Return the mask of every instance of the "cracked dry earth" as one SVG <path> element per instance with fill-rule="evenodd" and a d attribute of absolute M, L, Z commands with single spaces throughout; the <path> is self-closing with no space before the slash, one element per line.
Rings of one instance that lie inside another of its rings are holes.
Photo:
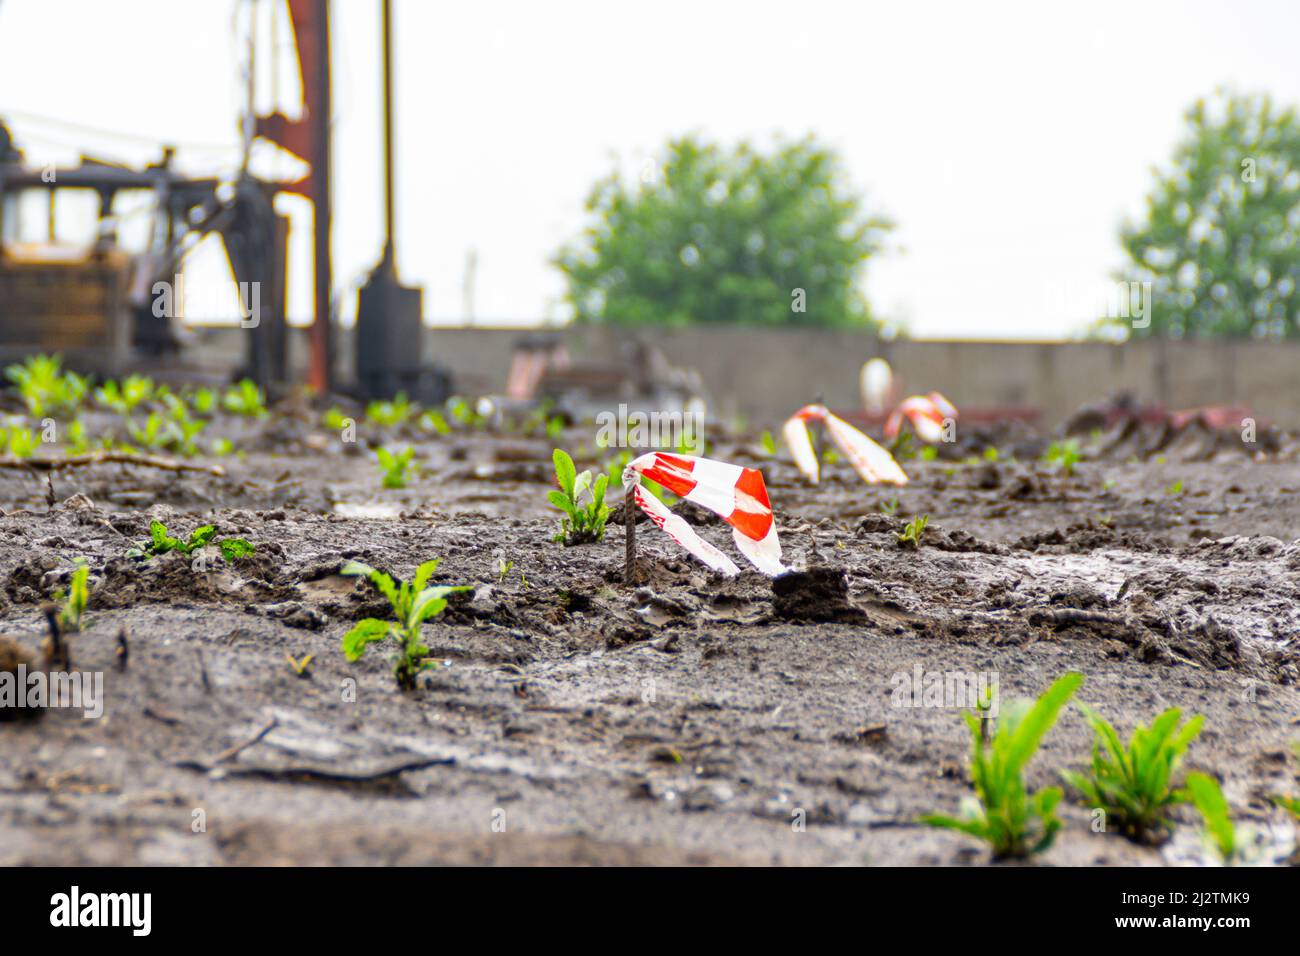
<path fill-rule="evenodd" d="M 1281 845 L 1295 838 L 1268 795 L 1300 791 L 1289 743 L 1300 737 L 1300 494 L 1300 466 L 1293 462 L 1087 463 L 1070 479 L 1033 465 L 917 463 L 892 517 L 876 510 L 887 496 L 836 473 L 818 490 L 798 485 L 791 465 L 765 461 L 788 564 L 805 572 L 774 583 L 751 572 L 731 581 L 710 575 L 642 523 L 643 583 L 622 584 L 623 528 L 613 525 L 603 543 L 566 549 L 550 541 L 556 521 L 544 508 L 547 446 L 528 461 L 482 467 L 426 449 L 424 476 L 409 489 L 379 498 L 369 468 L 339 456 L 251 457 L 223 479 L 155 474 L 107 465 L 59 476 L 50 508 L 43 481 L 18 473 L 0 479 L 0 628 L 35 649 L 41 636 L 39 603 L 68 579 L 77 555 L 89 559 L 94 587 L 84 632 L 71 639 L 74 665 L 104 674 L 104 717 L 54 710 L 43 721 L 0 724 L 0 864 L 122 864 L 723 863 L 980 864 L 988 854 L 969 838 L 916 825 L 918 814 L 956 811 L 967 787 L 968 734 L 956 707 L 898 706 L 897 688 L 921 672 L 996 672 L 1003 697 L 1037 694 L 1066 669 L 1088 675 L 1080 696 L 1126 731 L 1170 705 L 1208 717 L 1187 766 L 1220 775 L 1235 812 Z M 425 629 L 433 655 L 451 661 L 412 695 L 395 690 L 383 652 L 348 665 L 338 642 L 356 619 L 385 611 L 370 586 L 336 573 L 351 558 L 404 574 L 434 555 L 443 559 L 435 580 L 475 586 Z M 1160 849 L 1092 832 L 1090 810 L 1066 801 L 1058 843 L 1037 862 L 1062 865 L 1173 863 L 1196 858 L 1193 815 L 1179 810 L 1180 836 Z M 156 516 L 184 533 L 205 521 L 257 544 L 253 558 L 229 565 L 213 554 L 202 572 L 175 554 L 142 563 L 123 556 Z M 1047 738 L 1028 775 L 1037 787 L 1087 760 L 1091 735 L 1072 709 Z M 901 550 L 894 537 L 908 514 L 932 516 L 919 551 Z M 700 532 L 730 552 L 726 526 L 701 518 Z M 130 646 L 126 668 L 116 658 L 120 633 Z M 286 659 L 313 656 L 301 678 Z"/>

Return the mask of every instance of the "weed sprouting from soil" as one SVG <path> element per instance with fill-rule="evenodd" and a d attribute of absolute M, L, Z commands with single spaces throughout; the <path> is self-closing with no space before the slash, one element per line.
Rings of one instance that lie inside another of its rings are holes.
<path fill-rule="evenodd" d="M 418 676 L 422 671 L 438 666 L 437 662 L 430 660 L 428 647 L 423 643 L 421 628 L 424 621 L 442 612 L 447 604 L 446 597 L 451 593 L 470 590 L 468 586 L 428 586 L 428 581 L 436 571 L 440 559 L 433 559 L 419 565 L 411 581 L 395 582 L 390 575 L 361 562 L 350 562 L 340 571 L 344 576 L 363 576 L 387 598 L 393 610 L 394 620 L 368 618 L 360 621 L 343 637 L 342 650 L 350 663 L 359 660 L 368 645 L 392 637 L 398 641 L 399 649 L 393 660 L 394 678 L 402 690 L 414 690 Z"/>
<path fill-rule="evenodd" d="M 1063 778 L 1082 793 L 1089 805 L 1104 810 L 1108 819 L 1116 822 L 1125 835 L 1139 843 L 1161 835 L 1168 827 L 1167 812 L 1172 806 L 1187 801 L 1186 793 L 1175 788 L 1173 778 L 1188 748 L 1202 729 L 1205 719 L 1197 714 L 1180 726 L 1181 712 L 1176 708 L 1170 708 L 1159 715 L 1148 728 L 1140 724 L 1134 728 L 1127 746 L 1123 744 L 1113 726 L 1097 712 L 1081 704 L 1079 708 L 1095 734 L 1091 767 L 1089 773 L 1063 772 Z"/>
<path fill-rule="evenodd" d="M 1054 811 L 1062 796 L 1061 788 L 1050 787 L 1028 794 L 1022 773 L 1044 737 L 1057 720 L 1059 713 L 1083 682 L 1083 675 L 1072 671 L 1057 679 L 1035 702 L 1015 701 L 1005 708 L 991 742 L 985 743 L 981 718 L 973 712 L 964 715 L 973 737 L 971 774 L 976 796 L 963 802 L 963 815 L 959 818 L 937 815 L 924 816 L 921 822 L 932 826 L 955 829 L 988 842 L 996 859 L 1025 857 L 1049 848 L 1062 824 Z"/>
<path fill-rule="evenodd" d="M 88 602 L 89 590 L 88 584 L 89 574 L 89 567 L 85 559 L 77 559 L 77 569 L 73 572 L 66 595 L 61 589 L 54 594 L 54 601 L 61 605 L 58 614 L 59 624 L 64 632 L 79 632 L 82 628 L 82 617 Z"/>
<path fill-rule="evenodd" d="M 251 379 L 244 379 L 227 389 L 222 399 L 222 405 L 228 411 L 234 414 L 252 418 L 264 418 L 267 414 L 264 395 L 259 387 Z"/>
<path fill-rule="evenodd" d="M 548 492 L 548 501 L 565 514 L 559 531 L 553 539 L 568 546 L 602 540 L 610 510 L 604 501 L 609 479 L 605 473 L 593 478 L 590 469 L 578 474 L 572 459 L 564 450 L 555 449 L 553 455 L 556 478 L 559 489 Z M 584 496 L 588 499 L 584 505 L 582 500 Z"/>
<path fill-rule="evenodd" d="M 1208 837 L 1224 863 L 1232 863 L 1238 859 L 1242 849 L 1239 831 L 1232 819 L 1229 807 L 1218 782 L 1213 778 L 1203 773 L 1188 773 L 1186 787 L 1191 800 L 1203 818 Z"/>
<path fill-rule="evenodd" d="M 414 448 L 408 448 L 396 453 L 381 447 L 376 450 L 376 462 L 381 472 L 383 488 L 397 489 L 406 487 L 414 473 Z"/>
<path fill-rule="evenodd" d="M 1053 441 L 1043 456 L 1044 462 L 1051 465 L 1064 474 L 1069 475 L 1073 474 L 1077 465 L 1081 459 L 1079 442 L 1075 439 Z"/>
<path fill-rule="evenodd" d="M 139 543 L 127 551 L 127 556 L 147 559 L 174 551 L 189 556 L 209 544 L 216 544 L 227 562 L 232 562 L 254 554 L 255 546 L 244 538 L 228 538 L 216 539 L 216 528 L 212 525 L 201 526 L 192 531 L 186 540 L 171 536 L 162 521 L 154 520 L 150 522 L 150 539 Z"/>
<path fill-rule="evenodd" d="M 901 547 L 905 548 L 918 549 L 929 519 L 927 514 L 913 519 L 904 527 L 903 531 L 895 534 L 896 539 Z"/>

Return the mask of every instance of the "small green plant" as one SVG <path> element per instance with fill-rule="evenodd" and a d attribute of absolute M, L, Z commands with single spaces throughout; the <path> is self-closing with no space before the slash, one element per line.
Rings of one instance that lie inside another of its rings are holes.
<path fill-rule="evenodd" d="M 89 567 L 85 559 L 77 558 L 77 568 L 73 573 L 66 593 L 61 589 L 55 592 L 54 597 L 55 602 L 60 605 L 58 616 L 59 625 L 64 632 L 79 632 L 82 628 L 82 617 L 88 602 L 89 590 L 88 584 Z"/>
<path fill-rule="evenodd" d="M 1206 774 L 1192 772 L 1187 775 L 1186 788 L 1191 800 L 1203 818 L 1207 833 L 1214 847 L 1225 863 L 1230 863 L 1237 859 L 1241 851 L 1238 829 L 1232 819 L 1229 807 L 1218 782 Z"/>
<path fill-rule="evenodd" d="M 308 654 L 300 660 L 295 659 L 292 655 L 286 652 L 285 657 L 295 675 L 300 678 L 304 678 L 308 676 L 308 669 L 312 660 L 314 655 Z"/>
<path fill-rule="evenodd" d="M 902 430 L 888 448 L 891 454 L 898 462 L 915 459 L 917 455 L 916 443 L 911 432 Z"/>
<path fill-rule="evenodd" d="M 553 455 L 558 490 L 548 492 L 548 501 L 564 513 L 560 530 L 553 539 L 567 546 L 602 540 L 610 510 L 604 501 L 609 477 L 604 473 L 593 479 L 590 469 L 578 474 L 572 459 L 564 450 L 555 449 Z M 580 501 L 585 493 L 588 499 L 585 505 Z"/>
<path fill-rule="evenodd" d="M 338 407 L 333 407 L 325 413 L 322 419 L 323 425 L 327 428 L 334 431 L 343 431 L 353 420 L 342 412 Z"/>
<path fill-rule="evenodd" d="M 130 415 L 138 405 L 153 399 L 155 390 L 154 382 L 146 376 L 131 375 L 119 382 L 114 380 L 107 381 L 94 392 L 95 400 L 101 405 L 123 416 Z"/>
<path fill-rule="evenodd" d="M 429 649 L 423 642 L 421 630 L 424 621 L 442 612 L 447 604 L 446 597 L 451 593 L 469 590 L 468 586 L 427 586 L 438 566 L 439 558 L 419 564 L 411 581 L 395 582 L 390 575 L 359 562 L 350 562 L 340 571 L 343 575 L 364 577 L 389 600 L 395 620 L 368 618 L 360 621 L 343 637 L 342 648 L 348 661 L 354 662 L 360 659 L 368 645 L 392 637 L 398 641 L 399 649 L 393 660 L 394 677 L 402 690 L 414 690 L 419 673 L 438 664 L 428 659 Z"/>
<path fill-rule="evenodd" d="M 227 389 L 222 398 L 222 406 L 228 411 L 234 414 L 252 418 L 263 418 L 267 413 L 263 391 L 251 380 L 246 378 Z"/>
<path fill-rule="evenodd" d="M 1031 794 L 1026 791 L 1023 772 L 1062 709 L 1085 679 L 1082 674 L 1070 672 L 1057 679 L 1035 702 L 1015 701 L 1003 708 L 996 732 L 988 742 L 981 717 L 976 712 L 964 715 L 974 741 L 971 774 L 976 796 L 965 801 L 960 819 L 936 814 L 921 818 L 926 825 L 958 830 L 988 842 L 995 859 L 1024 857 L 1049 848 L 1062 824 L 1055 812 L 1063 793 L 1059 787 L 1048 787 Z"/>
<path fill-rule="evenodd" d="M 995 463 L 999 460 L 1000 454 L 996 446 L 989 445 L 985 449 L 982 456 L 985 462 Z"/>
<path fill-rule="evenodd" d="M 777 446 L 774 438 L 770 430 L 764 430 L 760 437 L 760 444 L 765 455 L 771 457 L 777 453 Z"/>
<path fill-rule="evenodd" d="M 453 419 L 466 428 L 475 429 L 486 427 L 487 417 L 481 414 L 465 398 L 454 396 L 446 402 L 447 409 Z"/>
<path fill-rule="evenodd" d="M 147 559 L 175 551 L 188 557 L 209 544 L 217 544 L 225 560 L 231 562 L 250 556 L 255 550 L 254 545 L 242 538 L 230 538 L 216 539 L 216 528 L 212 525 L 204 525 L 197 528 L 185 539 L 171 536 L 163 522 L 155 519 L 149 523 L 150 539 L 140 542 L 127 551 L 127 556 Z"/>
<path fill-rule="evenodd" d="M 427 430 L 431 430 L 437 434 L 444 436 L 451 433 L 451 427 L 444 416 L 440 412 L 431 409 L 424 412 L 419 421 L 421 426 Z"/>
<path fill-rule="evenodd" d="M 912 519 L 905 527 L 903 531 L 895 534 L 896 539 L 901 547 L 919 549 L 924 532 L 928 524 L 928 515 L 923 515 Z"/>
<path fill-rule="evenodd" d="M 938 459 L 938 450 L 937 446 L 931 445 L 927 445 L 919 451 L 919 456 L 922 461 L 932 462 Z"/>
<path fill-rule="evenodd" d="M 883 514 L 890 516 L 896 515 L 900 506 L 900 501 L 896 495 L 882 501 L 880 505 L 880 509 Z"/>
<path fill-rule="evenodd" d="M 404 424 L 415 414 L 417 408 L 409 401 L 405 392 L 399 392 L 392 401 L 379 400 L 371 401 L 367 407 L 366 417 L 369 422 L 384 427 L 392 427 Z"/>
<path fill-rule="evenodd" d="M 1095 734 L 1090 773 L 1063 772 L 1063 778 L 1082 793 L 1089 805 L 1104 811 L 1108 823 L 1113 821 L 1125 836 L 1140 842 L 1163 835 L 1168 826 L 1167 812 L 1172 806 L 1186 801 L 1186 793 L 1175 788 L 1173 778 L 1188 748 L 1202 729 L 1205 719 L 1197 714 L 1180 726 L 1181 712 L 1174 707 L 1164 711 L 1147 727 L 1140 724 L 1135 727 L 1126 748 L 1112 724 L 1095 711 L 1081 704 L 1079 708 Z"/>
<path fill-rule="evenodd" d="M 33 355 L 21 364 L 10 365 L 6 370 L 6 375 L 17 387 L 30 414 L 39 419 L 50 413 L 68 414 L 74 412 L 81 403 L 90 387 L 89 379 L 70 371 L 62 371 L 60 356 Z"/>
<path fill-rule="evenodd" d="M 393 489 L 406 487 L 414 472 L 414 448 L 407 448 L 395 454 L 381 447 L 376 450 L 377 464 L 382 473 L 382 487 Z"/>
<path fill-rule="evenodd" d="M 503 583 L 505 579 L 513 568 L 514 564 L 513 561 L 508 561 L 504 558 L 498 558 L 498 580 L 499 584 Z"/>
<path fill-rule="evenodd" d="M 1061 472 L 1071 476 L 1080 460 L 1080 448 L 1077 439 L 1056 440 L 1051 444 L 1043 457 L 1044 462 L 1056 468 Z"/>
<path fill-rule="evenodd" d="M 1184 482 L 1180 479 L 1169 485 L 1166 489 L 1166 493 L 1172 497 L 1179 497 L 1183 495 L 1184 491 Z"/>
<path fill-rule="evenodd" d="M 35 453 L 39 443 L 32 430 L 24 427 L 16 426 L 9 429 L 0 428 L 0 450 L 15 458 L 22 459 L 31 458 Z"/>
<path fill-rule="evenodd" d="M 189 394 L 188 400 L 195 413 L 204 416 L 210 416 L 216 408 L 217 400 L 216 392 L 212 389 L 207 387 L 199 387 Z"/>

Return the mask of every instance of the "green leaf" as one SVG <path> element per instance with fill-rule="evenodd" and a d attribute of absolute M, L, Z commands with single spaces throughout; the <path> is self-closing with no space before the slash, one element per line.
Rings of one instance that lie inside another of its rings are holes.
<path fill-rule="evenodd" d="M 342 640 L 342 649 L 348 661 L 354 662 L 362 656 L 368 644 L 383 640 L 391 633 L 393 625 L 389 622 L 377 619 L 369 618 L 360 621 L 349 631 L 345 634 Z"/>
<path fill-rule="evenodd" d="M 1186 786 L 1193 802 L 1203 817 L 1207 828 L 1217 847 L 1225 860 L 1229 860 L 1235 855 L 1236 839 L 1235 827 L 1232 821 L 1229 807 L 1218 783 L 1212 778 L 1202 773 L 1190 773 L 1187 777 Z"/>
<path fill-rule="evenodd" d="M 231 562 L 245 558 L 253 554 L 256 549 L 253 544 L 243 538 L 228 538 L 220 540 L 219 545 L 224 560 Z"/>
<path fill-rule="evenodd" d="M 571 457 L 561 449 L 555 449 L 553 453 L 553 459 L 557 481 L 560 489 L 570 500 L 576 503 L 576 497 L 574 489 L 576 477 L 576 469 Z"/>
<path fill-rule="evenodd" d="M 1083 682 L 1085 676 L 1076 672 L 1070 672 L 1057 679 L 1052 685 L 1034 704 L 1019 724 L 1007 750 L 1005 765 L 1009 772 L 1019 772 L 1028 763 L 1046 733 L 1055 723 L 1060 711 Z"/>

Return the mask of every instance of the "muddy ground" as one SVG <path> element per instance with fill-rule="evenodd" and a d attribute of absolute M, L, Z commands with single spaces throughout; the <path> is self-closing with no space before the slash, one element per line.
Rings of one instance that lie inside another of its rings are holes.
<path fill-rule="evenodd" d="M 417 442 L 422 473 L 407 489 L 383 490 L 363 444 L 347 447 L 303 416 L 282 415 L 244 428 L 223 476 L 103 464 L 53 474 L 0 468 L 0 628 L 35 650 L 42 636 L 40 602 L 67 581 L 78 555 L 89 559 L 94 586 L 84 632 L 71 638 L 75 666 L 104 673 L 104 717 L 57 709 L 38 722 L 0 724 L 0 864 L 714 863 L 985 864 L 988 853 L 969 838 L 916 825 L 918 814 L 956 811 L 967 786 L 968 735 L 957 706 L 900 706 L 896 690 L 917 673 L 996 673 L 1003 697 L 1037 694 L 1071 668 L 1088 676 L 1079 696 L 1126 730 L 1171 705 L 1208 717 L 1187 765 L 1219 776 L 1238 819 L 1256 825 L 1264 857 L 1283 859 L 1295 834 L 1269 795 L 1300 790 L 1290 743 L 1300 737 L 1300 463 L 1294 455 L 1171 447 L 1154 456 L 1112 447 L 1068 476 L 1034 458 L 1043 442 L 993 462 L 956 455 L 905 464 L 915 480 L 899 493 L 866 488 L 844 465 L 832 465 L 821 488 L 803 486 L 785 457 L 764 458 L 753 439 L 720 445 L 714 453 L 765 469 L 788 564 L 812 573 L 776 583 L 750 572 L 730 581 L 708 574 L 647 523 L 639 527 L 645 581 L 622 584 L 623 527 L 613 525 L 602 543 L 566 549 L 550 540 L 558 521 L 544 501 L 552 445 L 580 446 L 577 428 L 557 440 L 472 433 L 387 436 Z M 382 651 L 349 665 L 338 645 L 355 620 L 384 610 L 370 586 L 336 574 L 352 558 L 405 575 L 430 556 L 443 559 L 435 580 L 475 587 L 425 628 L 432 654 L 449 662 L 412 695 L 397 691 Z M 1179 810 L 1179 834 L 1164 847 L 1142 847 L 1091 828 L 1091 810 L 1067 800 L 1064 831 L 1041 864 L 1156 864 L 1204 861 L 1193 811 Z M 124 556 L 157 517 L 178 533 L 207 522 L 256 544 L 253 558 L 229 564 L 212 552 L 201 567 L 175 553 L 144 562 Z M 1078 712 L 1068 711 L 1031 766 L 1030 783 L 1045 786 L 1086 760 L 1091 738 Z M 900 549 L 894 533 L 919 513 L 932 519 L 918 551 Z M 731 554 L 728 528 L 701 515 L 700 532 Z M 303 677 L 289 664 L 313 655 Z"/>

